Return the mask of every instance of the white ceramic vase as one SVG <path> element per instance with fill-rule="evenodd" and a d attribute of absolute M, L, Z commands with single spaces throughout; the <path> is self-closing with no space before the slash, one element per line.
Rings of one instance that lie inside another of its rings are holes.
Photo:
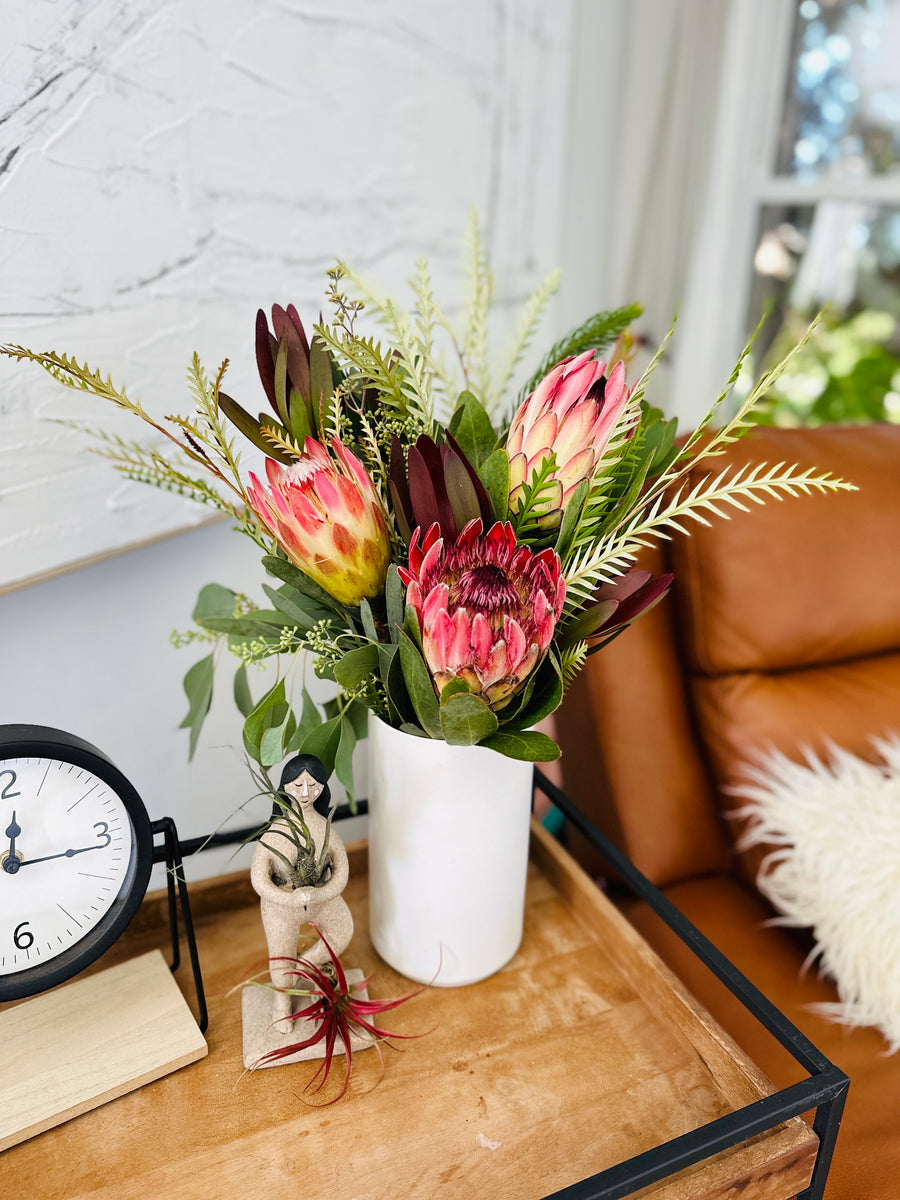
<path fill-rule="evenodd" d="M 370 932 L 375 949 L 388 964 L 410 979 L 439 986 L 463 986 L 491 975 L 513 957 L 522 937 L 533 771 L 532 763 L 513 760 L 482 747 L 451 746 L 442 741 L 416 737 L 392 728 L 369 714 L 369 860 Z"/>

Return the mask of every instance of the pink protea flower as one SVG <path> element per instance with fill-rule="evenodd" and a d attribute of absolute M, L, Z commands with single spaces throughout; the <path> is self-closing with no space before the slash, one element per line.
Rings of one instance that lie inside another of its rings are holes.
<path fill-rule="evenodd" d="M 535 508 L 543 517 L 541 524 L 551 529 L 559 525 L 563 513 L 580 481 L 592 476 L 607 447 L 611 436 L 630 398 L 630 390 L 626 387 L 624 363 L 618 362 L 607 378 L 605 361 L 594 359 L 594 350 L 589 350 L 577 356 L 564 359 L 549 372 L 516 412 L 509 430 L 506 447 L 510 460 L 510 507 L 514 512 L 524 495 L 524 485 L 530 482 L 551 451 L 555 454 L 556 466 L 551 476 L 552 486 L 544 492 Z"/>
<path fill-rule="evenodd" d="M 363 598 L 373 598 L 382 592 L 390 556 L 389 534 L 382 506 L 371 480 L 361 462 L 338 440 L 331 442 L 334 459 L 317 440 L 307 436 L 302 457 L 288 466 L 266 459 L 267 490 L 251 472 L 249 494 L 255 511 L 294 563 L 342 604 L 358 605 Z"/>
<path fill-rule="evenodd" d="M 455 541 L 445 542 L 436 523 L 424 533 L 417 527 L 410 543 L 409 570 L 400 569 L 400 576 L 407 585 L 407 602 L 415 611 L 421 633 L 425 661 L 432 674 L 437 695 L 454 678 L 465 680 L 470 690 L 497 710 L 508 703 L 549 647 L 566 595 L 559 556 L 549 548 L 536 555 L 527 546 L 518 545 L 511 524 L 496 522 L 485 535 L 481 520 L 469 521 Z"/>

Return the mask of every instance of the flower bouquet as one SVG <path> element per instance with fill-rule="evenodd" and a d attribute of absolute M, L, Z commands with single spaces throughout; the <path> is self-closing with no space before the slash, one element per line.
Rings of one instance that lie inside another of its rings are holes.
<path fill-rule="evenodd" d="M 485 747 L 512 758 L 543 762 L 557 757 L 556 743 L 533 727 L 556 709 L 583 663 L 662 597 L 672 582 L 634 569 L 635 555 L 650 539 L 770 497 L 849 486 L 829 476 L 784 465 L 709 478 L 687 491 L 681 481 L 698 459 L 712 459 L 751 426 L 747 415 L 785 365 L 770 371 L 726 422 L 715 427 L 744 357 L 696 430 L 676 445 L 674 424 L 644 400 L 646 383 L 660 353 L 633 385 L 625 377 L 634 348 L 626 330 L 641 310 L 632 306 L 594 316 L 546 351 L 514 395 L 506 395 L 559 278 L 554 274 L 529 298 L 499 378 L 488 371 L 487 329 L 492 279 L 475 221 L 467 256 L 469 303 L 457 331 L 433 296 L 427 263 L 418 261 L 410 313 L 376 296 L 342 263 L 329 272 L 330 319 L 307 330 L 293 305 L 256 316 L 256 359 L 268 410 L 255 415 L 223 390 L 227 359 L 211 379 L 195 356 L 188 373 L 195 412 L 157 420 L 102 374 L 66 355 L 6 345 L 3 354 L 37 362 L 63 384 L 87 390 L 140 417 L 158 436 L 147 446 L 90 428 L 99 449 L 125 477 L 168 489 L 225 512 L 261 548 L 266 605 L 216 584 L 203 587 L 193 614 L 196 637 L 216 644 L 186 675 L 191 754 L 210 703 L 215 662 L 223 645 L 239 660 L 234 686 L 247 753 L 266 769 L 295 752 L 316 755 L 352 791 L 352 753 L 370 712 L 395 730 L 456 745 Z M 337 696 L 320 711 L 305 686 L 286 688 L 292 663 L 309 651 L 317 674 L 337 684 Z M 276 656 L 285 665 L 262 696 L 252 697 L 246 667 Z M 378 316 L 388 340 L 357 330 L 363 307 Z M 263 457 L 255 470 L 243 466 L 247 451 Z"/>
<path fill-rule="evenodd" d="M 747 352 L 695 431 L 676 442 L 676 426 L 645 401 L 645 386 L 663 348 L 633 385 L 625 379 L 635 348 L 627 327 L 641 313 L 637 305 L 595 315 L 541 355 L 515 394 L 508 394 L 559 277 L 554 273 L 528 299 L 499 376 L 490 374 L 487 333 L 492 281 L 475 220 L 467 244 L 468 303 L 456 328 L 434 298 L 427 263 L 418 260 L 410 312 L 374 294 L 341 262 L 329 274 L 330 319 L 307 330 L 293 305 L 256 315 L 256 360 L 268 409 L 257 414 L 224 391 L 227 359 L 211 379 L 195 355 L 188 374 L 195 412 L 158 421 L 106 377 L 66 355 L 5 345 L 0 352 L 36 362 L 64 384 L 90 391 L 147 422 L 157 438 L 147 445 L 91 428 L 98 449 L 126 477 L 180 493 L 225 513 L 261 550 L 266 605 L 212 583 L 199 593 L 190 639 L 214 643 L 185 676 L 191 754 L 210 705 L 215 664 L 225 646 L 239 661 L 233 684 L 247 753 L 264 772 L 294 753 L 314 756 L 353 793 L 353 747 L 369 731 L 369 931 L 380 956 L 410 979 L 442 985 L 468 984 L 497 970 L 517 951 L 523 928 L 532 764 L 557 757 L 556 743 L 535 727 L 554 711 L 585 661 L 662 598 L 673 580 L 635 569 L 636 554 L 651 540 L 767 498 L 850 486 L 830 476 L 782 464 L 711 475 L 688 487 L 687 470 L 719 453 L 750 427 L 749 413 L 788 360 L 767 374 L 726 421 L 717 424 Z M 294 668 L 307 662 L 337 687 L 335 697 L 319 709 Z M 277 661 L 276 681 L 254 697 L 247 668 L 270 658 Z M 362 309 L 380 319 L 386 338 L 360 330 Z"/>

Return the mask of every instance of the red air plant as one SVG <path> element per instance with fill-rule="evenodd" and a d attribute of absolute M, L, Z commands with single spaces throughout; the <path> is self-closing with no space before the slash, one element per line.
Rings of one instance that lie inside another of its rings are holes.
<path fill-rule="evenodd" d="M 500 709 L 512 699 L 549 647 L 566 595 L 559 557 L 549 548 L 537 554 L 517 542 L 511 525 L 496 523 L 483 535 L 481 520 L 471 521 L 455 541 L 445 541 L 435 523 L 424 534 L 417 528 L 410 545 L 409 570 L 400 568 L 400 576 L 407 585 L 407 604 L 413 607 L 421 633 L 423 653 L 438 695 L 452 679 L 463 679 L 472 694 L 482 697 L 493 709 Z"/>
<path fill-rule="evenodd" d="M 352 1034 L 357 1033 L 371 1039 L 384 1069 L 384 1063 L 380 1042 L 391 1044 L 390 1039 L 406 1039 L 417 1035 L 397 1034 L 374 1025 L 373 1018 L 402 1004 L 425 989 L 421 987 L 394 999 L 368 1000 L 357 994 L 364 992 L 370 982 L 367 978 L 356 984 L 350 984 L 340 961 L 318 926 L 310 923 L 328 952 L 330 962 L 321 968 L 303 957 L 280 960 L 290 965 L 288 972 L 296 983 L 285 990 L 290 994 L 307 997 L 307 1005 L 290 1018 L 310 1031 L 306 1037 L 263 1054 L 249 1069 L 253 1070 L 270 1065 L 310 1047 L 320 1045 L 323 1049 L 322 1062 L 303 1090 L 319 1093 L 329 1077 L 335 1052 L 342 1046 L 346 1062 L 343 1081 L 339 1094 L 327 1103 L 335 1103 L 346 1094 L 352 1070 Z"/>

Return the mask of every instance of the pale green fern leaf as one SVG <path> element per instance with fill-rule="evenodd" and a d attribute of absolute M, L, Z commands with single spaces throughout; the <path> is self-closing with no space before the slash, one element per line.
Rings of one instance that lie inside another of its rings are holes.
<path fill-rule="evenodd" d="M 555 269 L 549 273 L 527 299 L 511 342 L 504 365 L 501 369 L 496 383 L 485 396 L 484 404 L 489 413 L 496 411 L 511 380 L 515 370 L 533 339 L 540 321 L 549 302 L 558 290 L 562 271 Z"/>

